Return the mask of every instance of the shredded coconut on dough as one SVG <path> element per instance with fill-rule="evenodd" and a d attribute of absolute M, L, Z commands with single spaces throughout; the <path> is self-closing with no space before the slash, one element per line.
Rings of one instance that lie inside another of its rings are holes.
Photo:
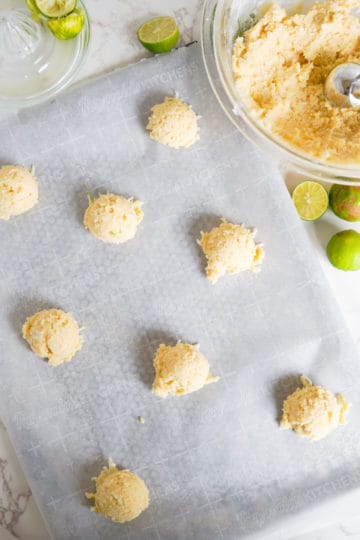
<path fill-rule="evenodd" d="M 183 147 L 188 147 L 194 144 L 199 138 L 197 116 L 191 107 L 176 97 L 166 97 L 163 103 L 157 104 L 152 107 L 152 113 L 147 124 L 146 129 L 150 131 L 150 137 L 160 143 L 177 149 Z"/>
<path fill-rule="evenodd" d="M 345 424 L 345 418 L 349 408 L 349 404 L 343 396 L 339 394 L 336 396 L 322 386 L 313 385 L 311 380 L 303 375 L 301 378 L 302 388 L 298 388 L 284 401 L 283 408 L 283 414 L 280 423 L 281 429 L 292 429 L 299 435 L 307 438 L 312 441 L 316 441 L 322 439 L 338 426 Z"/>
<path fill-rule="evenodd" d="M 84 493 L 88 499 L 94 499 L 94 506 L 90 509 L 110 519 L 115 522 L 121 523 L 133 520 L 143 512 L 149 505 L 149 492 L 143 480 L 137 475 L 129 470 L 119 470 L 113 462 L 109 459 L 109 466 L 103 468 L 99 476 L 92 479 L 96 482 L 96 489 L 95 493 Z"/>
<path fill-rule="evenodd" d="M 76 352 L 80 350 L 83 344 L 83 338 L 80 333 L 80 329 L 74 317 L 70 314 L 58 309 L 51 309 L 38 312 L 28 318 L 23 326 L 23 337 L 29 344 L 33 352 L 38 356 L 42 358 L 48 358 L 49 365 L 56 366 L 64 362 L 70 361 Z"/>
<path fill-rule="evenodd" d="M 38 202 L 38 184 L 35 175 L 35 171 L 33 167 L 30 171 L 23 167 L 15 165 L 6 165 L 0 168 L 0 219 L 7 220 L 12 217 L 28 211 Z"/>
<path fill-rule="evenodd" d="M 207 264 L 206 271 L 209 281 L 214 284 L 222 276 L 227 272 L 230 274 L 235 274 L 245 270 L 259 271 L 262 260 L 264 256 L 264 251 L 262 245 L 255 242 L 254 238 L 257 231 L 255 228 L 249 229 L 242 225 L 229 223 L 222 217 L 222 223 L 207 233 L 201 232 L 201 238 L 198 242 L 202 249 L 207 259 Z"/>
<path fill-rule="evenodd" d="M 190 393 L 200 389 L 206 384 L 212 383 L 218 381 L 219 377 L 214 377 L 210 374 L 208 361 L 199 351 L 199 345 L 193 345 L 179 342 L 174 346 L 160 345 L 154 358 L 155 378 L 152 389 L 154 393 L 161 397 L 165 398 L 168 394 L 175 395 L 181 395 Z"/>
<path fill-rule="evenodd" d="M 143 218 L 142 206 L 142 202 L 131 198 L 127 199 L 122 196 L 109 193 L 100 195 L 97 199 L 89 199 L 89 205 L 84 216 L 84 225 L 91 233 L 95 237 L 105 242 L 118 244 L 126 242 L 134 237 L 137 231 L 137 227 Z"/>

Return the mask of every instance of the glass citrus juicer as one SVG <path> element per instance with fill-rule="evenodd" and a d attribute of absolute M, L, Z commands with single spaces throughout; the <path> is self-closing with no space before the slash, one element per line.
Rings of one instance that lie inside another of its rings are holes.
<path fill-rule="evenodd" d="M 81 1 L 76 4 L 82 9 L 85 15 L 85 22 L 82 30 L 75 38 L 66 40 L 57 39 L 48 28 L 46 23 L 34 19 L 24 0 L 1 0 L 0 5 L 0 110 L 15 109 L 44 101 L 56 95 L 72 81 L 84 59 L 88 47 L 90 36 L 90 28 L 89 21 L 85 8 Z"/>
<path fill-rule="evenodd" d="M 276 160 L 285 175 L 297 173 L 306 178 L 312 178 L 332 183 L 343 184 L 360 185 L 360 162 L 355 164 L 328 163 L 289 146 L 260 125 L 247 109 L 236 88 L 232 69 L 232 53 L 234 41 L 238 34 L 240 25 L 248 29 L 260 18 L 264 10 L 270 3 L 266 0 L 205 0 L 203 11 L 201 38 L 204 63 L 211 86 L 223 109 L 238 129 L 250 140 Z M 360 125 L 360 63 L 345 63 L 337 66 L 328 76 L 324 84 L 324 95 L 334 107 L 354 107 L 359 109 L 359 127 Z M 290 13 L 299 8 L 299 0 L 276 0 L 274 1 Z M 310 0 L 306 0 L 301 3 L 303 13 L 307 11 L 314 2 Z"/>

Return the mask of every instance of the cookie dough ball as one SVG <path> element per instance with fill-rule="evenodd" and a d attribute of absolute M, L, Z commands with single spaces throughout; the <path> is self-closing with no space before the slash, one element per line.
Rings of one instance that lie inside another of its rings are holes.
<path fill-rule="evenodd" d="M 7 220 L 11 217 L 24 213 L 32 208 L 38 201 L 38 184 L 34 172 L 34 167 L 30 171 L 23 167 L 15 165 L 6 165 L 0 168 L 0 219 Z"/>
<path fill-rule="evenodd" d="M 264 256 L 264 251 L 261 244 L 256 244 L 254 238 L 257 232 L 254 228 L 248 229 L 241 225 L 229 223 L 223 217 L 221 225 L 214 228 L 208 233 L 201 233 L 201 238 L 198 242 L 202 249 L 206 257 L 207 261 L 206 273 L 210 282 L 214 283 L 227 272 L 230 274 L 235 274 L 246 270 L 259 271 L 262 260 Z"/>
<path fill-rule="evenodd" d="M 211 376 L 209 369 L 209 365 L 208 361 L 199 351 L 199 345 L 193 345 L 179 342 L 174 346 L 160 345 L 154 358 L 155 378 L 152 389 L 154 393 L 161 397 L 165 398 L 168 394 L 175 395 L 181 395 L 190 393 L 200 389 L 206 384 L 215 382 L 220 378 Z"/>
<path fill-rule="evenodd" d="M 197 117 L 191 107 L 176 97 L 166 97 L 163 103 L 155 105 L 151 108 L 152 113 L 147 124 L 146 129 L 150 131 L 150 137 L 160 143 L 177 149 L 183 147 L 189 147 L 199 139 Z"/>
<path fill-rule="evenodd" d="M 58 309 L 51 309 L 38 312 L 28 318 L 23 326 L 23 336 L 28 342 L 33 352 L 38 356 L 42 358 L 48 358 L 49 365 L 56 366 L 64 362 L 70 361 L 76 352 L 80 350 L 83 344 L 83 338 L 80 333 L 80 329 L 76 321 L 71 314 Z"/>
<path fill-rule="evenodd" d="M 98 477 L 93 479 L 96 481 L 96 493 L 85 493 L 87 499 L 94 499 L 95 503 L 92 510 L 112 520 L 112 521 L 121 523 L 133 520 L 143 512 L 149 505 L 149 492 L 143 480 L 134 473 L 128 470 L 119 470 L 110 460 L 109 467 L 104 468 Z"/>
<path fill-rule="evenodd" d="M 125 197 L 109 193 L 100 195 L 97 199 L 90 199 L 89 204 L 84 216 L 84 225 L 91 233 L 95 237 L 105 242 L 118 244 L 123 243 L 133 238 L 137 232 L 137 227 L 143 218 L 142 206 L 142 202 L 131 198 L 127 200 Z"/>
<path fill-rule="evenodd" d="M 342 395 L 335 395 L 321 386 L 312 385 L 311 380 L 304 376 L 301 377 L 302 388 L 299 388 L 284 401 L 283 408 L 283 414 L 280 423 L 281 429 L 293 429 L 299 436 L 306 437 L 311 441 L 316 441 L 324 438 L 339 425 L 344 425 L 347 412 L 349 408 L 349 404 Z"/>

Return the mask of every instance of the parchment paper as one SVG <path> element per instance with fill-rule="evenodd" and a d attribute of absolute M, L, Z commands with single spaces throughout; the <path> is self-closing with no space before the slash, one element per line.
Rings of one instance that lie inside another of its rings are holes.
<path fill-rule="evenodd" d="M 110 539 L 183 540 L 240 539 L 268 527 L 275 532 L 290 515 L 360 486 L 359 360 L 281 178 L 273 164 L 235 130 L 215 100 L 206 78 L 197 44 L 114 73 L 36 109 L 24 111 L 0 125 L 0 161 L 35 165 L 40 184 L 40 204 L 27 214 L 0 224 L 1 259 L 0 366 L 0 409 L 50 531 L 55 539 Z M 296 388 L 302 373 L 335 392 L 342 392 L 352 404 L 348 426 L 340 428 L 322 442 L 311 444 L 289 431 L 281 431 L 277 423 L 283 398 Z M 261 273 L 224 277 L 213 287 L 204 276 L 205 262 L 196 243 L 200 233 L 219 223 L 220 217 L 258 227 L 258 239 L 265 244 L 266 256 Z M 178 339 L 199 344 L 220 381 L 188 396 L 163 400 L 151 394 L 153 354 L 160 342 L 175 343 Z M 135 470 L 150 488 L 151 507 L 132 523 L 119 526 L 91 512 L 82 492 L 93 487 L 91 480 L 110 457 L 120 466 Z M 25 317 L 49 306 L 71 311 L 84 329 L 85 345 L 71 363 L 53 369 L 34 355 L 20 335 Z M 143 199 L 145 217 L 134 240 L 124 245 L 106 245 L 93 238 L 81 225 L 88 194 L 109 191 Z M 176 91 L 201 117 L 201 140 L 190 149 L 176 151 L 151 141 L 144 128 L 151 106 Z"/>

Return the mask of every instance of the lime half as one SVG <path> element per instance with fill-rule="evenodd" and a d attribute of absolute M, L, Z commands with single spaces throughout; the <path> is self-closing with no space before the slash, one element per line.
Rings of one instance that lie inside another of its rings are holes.
<path fill-rule="evenodd" d="M 319 218 L 324 214 L 328 207 L 328 196 L 327 192 L 323 186 L 317 182 L 311 181 L 305 181 L 298 185 L 293 192 L 292 197 L 294 204 L 299 215 L 304 220 L 312 221 Z"/>
<path fill-rule="evenodd" d="M 140 26 L 137 32 L 137 35 L 140 42 L 144 47 L 154 53 L 161 53 L 168 52 L 175 47 L 179 38 L 179 30 L 174 18 L 168 16 L 164 16 L 151 19 Z"/>
<path fill-rule="evenodd" d="M 66 40 L 74 38 L 80 33 L 84 25 L 85 21 L 85 16 L 84 12 L 80 9 L 75 9 L 74 11 L 65 17 L 63 17 L 53 20 L 46 22 L 49 28 L 56 38 L 63 40 Z"/>
<path fill-rule="evenodd" d="M 34 20 L 37 22 L 41 22 L 41 19 L 39 15 L 40 13 L 36 5 L 35 0 L 26 0 L 26 5 L 31 12 L 33 20 Z"/>
<path fill-rule="evenodd" d="M 35 13 L 39 13 L 39 11 L 36 5 L 35 0 L 26 0 L 26 5 L 31 12 Z"/>
<path fill-rule="evenodd" d="M 360 269 L 360 234 L 354 230 L 351 229 L 342 231 L 334 235 L 330 240 L 327 246 L 327 253 L 329 260 L 333 266 L 344 271 L 355 271 Z"/>
<path fill-rule="evenodd" d="M 72 12 L 76 7 L 77 0 L 33 0 L 33 2 L 41 14 L 49 18 L 55 18 L 64 17 Z"/>

